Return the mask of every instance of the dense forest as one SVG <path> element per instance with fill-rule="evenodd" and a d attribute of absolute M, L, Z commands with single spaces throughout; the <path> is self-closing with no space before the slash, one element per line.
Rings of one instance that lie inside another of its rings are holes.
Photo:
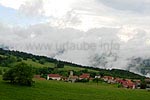
<path fill-rule="evenodd" d="M 14 66 L 18 63 L 21 62 L 25 62 L 29 65 L 35 68 L 35 74 L 39 74 L 43 77 L 46 77 L 47 74 L 52 73 L 58 73 L 63 76 L 68 76 L 70 71 L 63 67 L 68 66 L 72 69 L 69 69 L 74 71 L 74 74 L 79 76 L 80 75 L 83 73 L 90 73 L 91 77 L 94 77 L 96 75 L 106 76 L 110 75 L 110 76 L 123 78 L 136 79 L 142 79 L 146 77 L 142 76 L 141 76 L 137 74 L 124 70 L 116 69 L 109 70 L 105 69 L 96 68 L 89 66 L 84 66 L 76 64 L 70 62 L 62 61 L 44 56 L 40 56 L 27 53 L 16 51 L 12 51 L 8 50 L 0 49 L 0 66 L 1 68 L 4 67 L 10 68 Z M 28 62 L 29 58 L 31 60 L 29 64 Z M 73 70 L 76 69 L 77 68 L 81 70 Z M 49 63 L 51 64 L 46 64 Z M 39 66 L 41 67 L 36 67 Z"/>

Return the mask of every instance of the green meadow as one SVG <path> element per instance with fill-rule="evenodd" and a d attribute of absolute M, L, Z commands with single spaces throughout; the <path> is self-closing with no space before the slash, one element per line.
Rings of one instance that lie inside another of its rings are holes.
<path fill-rule="evenodd" d="M 41 80 L 36 80 L 35 78 L 35 84 L 33 87 L 29 87 L 23 86 L 12 85 L 3 81 L 1 77 L 0 78 L 0 100 L 149 100 L 150 98 L 150 92 L 149 92 L 145 90 L 133 90 L 129 89 L 117 88 L 117 86 L 103 83 L 99 83 L 98 85 L 95 83 L 69 83 L 65 82 Z"/>

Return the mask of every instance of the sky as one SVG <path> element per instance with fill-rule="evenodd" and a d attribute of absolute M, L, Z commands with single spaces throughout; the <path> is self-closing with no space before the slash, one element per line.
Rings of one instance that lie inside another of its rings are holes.
<path fill-rule="evenodd" d="M 13 50 L 17 50 L 31 53 L 39 55 L 43 55 L 66 61 L 73 62 L 79 64 L 97 67 L 102 68 L 106 68 L 110 69 L 114 68 L 127 70 L 130 59 L 138 57 L 145 58 L 149 58 L 150 56 L 150 5 L 150 0 L 86 0 L 0 0 L 0 45 L 10 46 L 8 47 Z M 140 73 L 136 67 L 129 70 Z"/>

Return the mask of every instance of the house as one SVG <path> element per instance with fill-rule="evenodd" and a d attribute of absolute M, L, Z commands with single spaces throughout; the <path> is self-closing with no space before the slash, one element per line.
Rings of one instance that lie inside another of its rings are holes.
<path fill-rule="evenodd" d="M 34 75 L 34 79 L 35 78 L 39 80 L 45 80 L 47 79 L 43 78 L 39 75 Z"/>
<path fill-rule="evenodd" d="M 69 76 L 68 81 L 73 83 L 77 81 L 76 80 L 80 79 L 79 78 L 78 76 Z"/>
<path fill-rule="evenodd" d="M 104 81 L 113 80 L 114 80 L 114 77 L 110 76 L 105 76 L 102 78 Z"/>
<path fill-rule="evenodd" d="M 149 90 L 150 90 L 150 79 L 148 77 L 146 80 L 145 78 L 146 85 L 146 89 Z"/>
<path fill-rule="evenodd" d="M 78 76 L 74 76 L 73 73 L 73 71 L 70 71 L 70 74 L 68 78 L 68 81 L 74 83 L 75 81 L 79 79 L 79 77 Z"/>
<path fill-rule="evenodd" d="M 66 82 L 68 79 L 68 77 L 63 77 L 65 76 L 61 77 L 61 80 Z"/>
<path fill-rule="evenodd" d="M 98 75 L 94 77 L 100 79 L 101 77 L 102 76 Z"/>
<path fill-rule="evenodd" d="M 79 78 L 80 80 L 85 79 L 90 79 L 90 74 L 82 74 Z"/>
<path fill-rule="evenodd" d="M 141 87 L 141 80 L 134 80 L 134 82 L 136 86 L 137 89 L 140 89 Z"/>
<path fill-rule="evenodd" d="M 135 89 L 136 85 L 135 83 L 130 80 L 126 80 L 127 88 L 134 89 Z"/>
<path fill-rule="evenodd" d="M 110 83 L 116 83 L 116 82 L 114 78 L 115 77 L 109 76 L 105 76 L 102 78 L 105 82 Z"/>
<path fill-rule="evenodd" d="M 48 74 L 47 76 L 47 80 L 51 80 L 49 79 L 55 80 L 59 80 L 57 81 L 61 80 L 61 76 L 58 74 Z"/>
<path fill-rule="evenodd" d="M 123 84 L 121 85 L 125 88 L 135 89 L 136 88 L 136 84 L 130 80 L 128 79 L 126 80 L 118 80 L 117 82 L 121 84 Z"/>
<path fill-rule="evenodd" d="M 120 80 L 116 80 L 117 84 L 118 83 L 122 84 L 126 81 L 121 79 Z"/>

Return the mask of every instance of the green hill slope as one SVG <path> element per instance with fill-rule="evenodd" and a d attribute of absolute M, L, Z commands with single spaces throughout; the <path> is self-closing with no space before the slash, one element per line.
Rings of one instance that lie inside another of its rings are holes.
<path fill-rule="evenodd" d="M 16 51 L 12 51 L 0 49 L 0 70 L 2 69 L 6 69 L 6 70 L 16 65 L 17 63 L 22 62 L 26 63 L 26 64 L 30 65 L 36 69 L 37 70 L 36 73 L 37 74 L 45 75 L 51 73 L 58 73 L 64 76 L 67 76 L 70 70 L 73 70 L 76 75 L 80 75 L 82 73 L 90 73 L 92 77 L 93 77 L 98 74 L 103 75 L 110 75 L 116 77 L 126 78 L 135 79 L 139 79 L 146 78 L 137 74 L 132 73 L 128 71 L 115 69 L 111 70 L 102 69 L 86 66 L 79 65 L 69 62 L 61 61 L 55 60 L 57 59 L 50 58 L 43 56 L 34 55 L 22 52 Z M 58 67 L 57 64 L 59 63 L 63 65 L 62 67 Z"/>

